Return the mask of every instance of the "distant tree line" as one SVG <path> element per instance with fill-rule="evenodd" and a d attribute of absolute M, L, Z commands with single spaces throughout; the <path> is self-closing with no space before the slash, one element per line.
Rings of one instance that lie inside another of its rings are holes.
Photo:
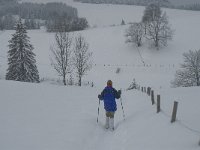
<path fill-rule="evenodd" d="M 200 11 L 200 3 L 196 3 L 194 4 L 190 4 L 177 6 L 171 7 L 174 8 L 178 9 L 189 10 Z"/>
<path fill-rule="evenodd" d="M 7 29 L 14 29 L 14 26 L 19 17 L 22 18 L 23 21 L 28 29 L 37 29 L 41 26 L 46 26 L 48 32 L 56 32 L 60 31 L 61 26 L 62 27 L 62 31 L 69 31 L 82 30 L 88 27 L 88 23 L 86 19 L 84 18 L 79 18 L 77 9 L 67 5 L 63 3 L 49 3 L 45 4 L 27 3 L 17 3 L 15 0 L 11 1 L 11 0 L 6 2 L 1 0 L 0 3 L 0 30 Z"/>
<path fill-rule="evenodd" d="M 98 4 L 100 3 L 115 4 L 120 4 L 135 5 L 146 6 L 150 3 L 158 2 L 162 5 L 160 6 L 167 7 L 171 4 L 170 3 L 168 0 L 73 0 L 76 1 L 86 3 L 94 3 Z"/>
<path fill-rule="evenodd" d="M 73 0 L 75 1 L 85 3 L 89 3 L 102 4 L 100 3 L 109 4 L 120 4 L 133 5 L 146 6 L 150 4 L 150 3 L 159 2 L 161 6 L 161 7 L 165 7 L 179 9 L 191 10 L 200 11 L 200 3 L 189 4 L 183 5 L 177 5 L 177 6 L 172 3 L 167 0 Z"/>
<path fill-rule="evenodd" d="M 12 3 L 17 3 L 18 0 L 0 0 L 0 3 L 1 5 L 10 3 L 14 4 Z"/>

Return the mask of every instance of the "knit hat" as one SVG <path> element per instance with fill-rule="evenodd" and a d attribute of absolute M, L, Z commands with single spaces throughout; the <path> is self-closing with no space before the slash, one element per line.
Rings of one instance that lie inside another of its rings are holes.
<path fill-rule="evenodd" d="M 107 86 L 112 86 L 112 81 L 110 80 L 107 81 Z"/>

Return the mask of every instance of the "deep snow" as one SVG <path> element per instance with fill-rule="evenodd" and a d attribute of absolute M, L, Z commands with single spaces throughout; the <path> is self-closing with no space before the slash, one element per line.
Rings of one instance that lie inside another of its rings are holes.
<path fill-rule="evenodd" d="M 186 123 L 194 128 L 199 129 L 200 122 L 198 120 L 199 109 L 194 109 L 192 103 L 198 107 L 200 103 L 198 99 L 199 95 L 198 88 L 184 89 L 176 89 L 172 96 L 180 96 L 179 93 L 181 90 L 182 99 L 180 103 L 178 114 L 178 122 L 171 124 L 170 117 L 165 116 L 172 107 L 171 99 L 166 99 L 165 94 L 162 100 L 162 112 L 156 115 L 156 107 L 151 105 L 150 98 L 145 94 L 135 90 L 129 91 L 123 91 L 122 99 L 126 117 L 125 122 L 123 119 L 121 105 L 119 99 L 117 102 L 118 110 L 115 116 L 115 131 L 104 130 L 104 111 L 102 101 L 100 107 L 99 124 L 96 123 L 98 102 L 97 95 L 101 90 L 100 88 L 82 87 L 68 87 L 53 85 L 37 84 L 23 83 L 8 81 L 0 81 L 1 97 L 0 114 L 0 149 L 5 150 L 13 149 L 18 150 L 32 149 L 42 150 L 59 149 L 57 150 L 68 149 L 75 150 L 79 149 L 92 150 L 111 149 L 115 150 L 130 149 L 155 150 L 159 149 L 168 150 L 188 150 L 199 149 L 198 142 L 199 134 L 191 131 L 184 127 L 181 123 Z M 188 103 L 187 96 L 194 97 Z M 188 113 L 185 112 L 189 109 Z"/>
<path fill-rule="evenodd" d="M 130 44 L 126 44 L 124 34 L 129 25 L 123 26 L 118 26 L 121 22 L 122 17 L 126 22 L 140 21 L 144 7 L 119 5 L 98 5 L 74 3 L 70 1 L 70 4 L 77 8 L 81 16 L 87 18 L 91 26 L 97 25 L 97 28 L 91 28 L 84 31 L 71 33 L 74 36 L 80 33 L 84 35 L 90 46 L 93 56 L 94 65 L 92 70 L 83 78 L 84 83 L 90 82 L 94 82 L 94 88 L 87 86 L 80 87 L 72 86 L 65 87 L 54 81 L 35 84 L 6 81 L 4 79 L 7 67 L 7 59 L 8 41 L 14 31 L 6 31 L 0 32 L 0 98 L 0 149 L 5 150 L 25 150 L 29 149 L 40 150 L 68 149 L 72 150 L 83 149 L 88 150 L 97 149 L 123 149 L 158 150 L 162 149 L 167 150 L 194 150 L 199 149 L 198 142 L 200 135 L 199 107 L 200 103 L 199 99 L 200 95 L 198 87 L 188 88 L 170 88 L 170 81 L 174 79 L 174 74 L 179 65 L 182 61 L 182 53 L 191 50 L 196 50 L 200 48 L 199 38 L 200 32 L 198 29 L 200 25 L 200 12 L 196 12 L 180 10 L 165 9 L 175 32 L 174 38 L 167 47 L 158 51 L 151 48 L 146 44 L 139 50 L 145 62 L 144 67 L 139 54 L 137 48 Z M 104 87 L 107 79 L 112 79 L 116 88 L 118 89 L 122 88 L 123 92 L 122 98 L 127 120 L 123 121 L 122 111 L 120 101 L 118 101 L 118 111 L 116 112 L 115 119 L 116 130 L 113 132 L 107 131 L 103 128 L 104 122 L 104 111 L 102 102 L 100 108 L 99 124 L 96 123 L 98 102 L 97 96 Z M 31 37 L 30 41 L 34 45 L 37 63 L 41 78 L 48 78 L 56 80 L 58 77 L 56 73 L 50 65 L 50 47 L 54 42 L 54 33 L 46 33 L 44 29 L 28 31 L 28 35 Z M 151 86 L 155 91 L 155 96 L 160 93 L 161 97 L 161 105 L 162 113 L 156 114 L 156 106 L 151 106 L 150 98 L 145 94 L 135 90 L 129 91 L 124 91 L 131 83 L 134 77 L 140 86 Z M 171 125 L 170 118 L 174 100 L 179 102 L 177 118 L 179 120 Z M 121 69 L 120 74 L 115 73 L 117 68 Z"/>

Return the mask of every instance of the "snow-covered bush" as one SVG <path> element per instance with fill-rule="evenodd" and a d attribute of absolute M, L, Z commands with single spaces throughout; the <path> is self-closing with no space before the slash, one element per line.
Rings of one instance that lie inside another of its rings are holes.
<path fill-rule="evenodd" d="M 121 68 L 117 68 L 116 70 L 116 74 L 119 74 L 121 70 Z"/>
<path fill-rule="evenodd" d="M 183 87 L 196 86 L 200 86 L 200 50 L 196 51 L 191 51 L 191 49 L 188 53 L 184 53 L 183 55 L 184 59 L 184 63 L 182 64 L 181 65 L 181 69 L 177 70 L 176 74 L 175 75 L 175 80 L 171 82 L 173 87 L 178 87 L 182 86 Z"/>
<path fill-rule="evenodd" d="M 137 89 L 138 86 L 134 78 L 133 81 L 127 89 L 128 90 Z"/>

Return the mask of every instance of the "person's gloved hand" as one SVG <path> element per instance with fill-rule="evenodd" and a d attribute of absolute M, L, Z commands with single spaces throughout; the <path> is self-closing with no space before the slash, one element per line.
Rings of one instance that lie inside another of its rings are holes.
<path fill-rule="evenodd" d="M 121 90 L 118 90 L 118 94 L 121 95 Z"/>
<path fill-rule="evenodd" d="M 99 93 L 98 98 L 101 99 L 101 95 Z"/>

